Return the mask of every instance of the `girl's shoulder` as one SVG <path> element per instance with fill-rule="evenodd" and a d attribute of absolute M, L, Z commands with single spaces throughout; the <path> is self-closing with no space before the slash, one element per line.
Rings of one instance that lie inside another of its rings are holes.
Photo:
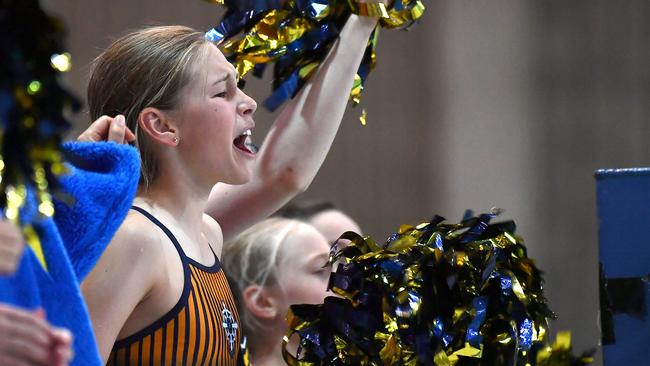
<path fill-rule="evenodd" d="M 220 258 L 223 245 L 223 233 L 220 225 L 214 218 L 207 214 L 203 214 L 203 232 L 216 255 Z"/>
<path fill-rule="evenodd" d="M 154 264 L 158 261 L 164 261 L 164 257 L 161 250 L 163 244 L 162 231 L 148 219 L 142 215 L 134 211 L 130 211 L 111 241 L 107 249 L 113 256 L 127 258 L 130 260 L 139 260 L 146 261 L 150 264 Z M 156 268 L 154 265 L 149 268 Z"/>
<path fill-rule="evenodd" d="M 160 242 L 161 232 L 160 228 L 157 226 L 149 219 L 140 213 L 133 210 L 130 210 L 118 231 L 142 240 L 147 239 L 148 242 Z"/>

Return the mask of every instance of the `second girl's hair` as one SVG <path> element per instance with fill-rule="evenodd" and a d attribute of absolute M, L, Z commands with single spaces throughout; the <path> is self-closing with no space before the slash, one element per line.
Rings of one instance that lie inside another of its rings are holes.
<path fill-rule="evenodd" d="M 283 218 L 269 218 L 251 227 L 239 235 L 233 240 L 224 246 L 222 261 L 224 271 L 227 275 L 233 290 L 233 295 L 237 303 L 245 335 L 265 334 L 259 323 L 246 308 L 242 295 L 244 290 L 250 285 L 265 286 L 279 285 L 276 276 L 276 269 L 279 262 L 281 244 L 291 232 L 306 224 L 295 220 Z M 253 341 L 254 339 L 249 336 L 249 340 Z"/>
<path fill-rule="evenodd" d="M 122 113 L 125 117 L 127 126 L 136 134 L 136 145 L 140 151 L 142 163 L 140 183 L 146 188 L 157 175 L 157 167 L 155 158 L 152 154 L 150 143 L 138 127 L 138 118 L 141 111 L 148 106 L 164 110 L 171 110 L 179 106 L 181 92 L 189 83 L 193 76 L 194 66 L 204 53 L 208 42 L 202 33 L 183 26 L 157 26 L 135 31 L 118 39 L 96 58 L 88 86 L 88 101 L 91 120 L 95 120 L 103 115 L 114 116 Z"/>
<path fill-rule="evenodd" d="M 296 219 L 301 221 L 308 222 L 317 215 L 324 212 L 337 209 L 331 202 L 325 201 L 320 201 L 314 202 L 306 201 L 308 202 L 293 203 L 286 205 L 273 214 L 274 217 L 282 217 Z"/>

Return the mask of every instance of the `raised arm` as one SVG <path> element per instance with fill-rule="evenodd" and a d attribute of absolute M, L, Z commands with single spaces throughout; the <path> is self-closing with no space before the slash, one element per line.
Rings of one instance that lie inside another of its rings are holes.
<path fill-rule="evenodd" d="M 377 18 L 365 17 L 351 15 L 342 29 L 340 37 L 316 73 L 293 100 L 289 102 L 277 117 L 263 143 L 258 155 L 253 179 L 247 184 L 240 186 L 217 184 L 213 189 L 206 207 L 206 212 L 218 221 L 222 228 L 225 241 L 253 224 L 267 217 L 309 186 L 326 157 L 341 122 L 348 100 L 349 93 L 362 58 L 370 35 L 377 22 Z"/>

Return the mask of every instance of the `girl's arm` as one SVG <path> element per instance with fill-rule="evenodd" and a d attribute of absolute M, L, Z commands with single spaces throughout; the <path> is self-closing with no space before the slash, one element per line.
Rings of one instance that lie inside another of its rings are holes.
<path fill-rule="evenodd" d="M 217 184 L 213 189 L 206 207 L 206 212 L 218 221 L 222 228 L 225 241 L 257 222 L 269 216 L 297 194 L 306 190 L 322 164 L 333 141 L 343 116 L 354 79 L 362 58 L 370 35 L 377 23 L 377 18 L 365 17 L 351 15 L 342 29 L 339 40 L 333 47 L 317 72 L 294 98 L 285 107 L 276 119 L 263 143 L 257 158 L 253 179 L 248 183 L 240 186 Z"/>
<path fill-rule="evenodd" d="M 81 285 L 82 292 L 88 308 L 100 355 L 104 363 L 108 360 L 111 351 L 121 329 L 137 305 L 149 292 L 156 280 L 156 274 L 164 265 L 164 260 L 161 253 L 158 237 L 143 229 L 147 225 L 137 225 L 137 220 L 125 223 L 120 228 L 96 265 Z"/>

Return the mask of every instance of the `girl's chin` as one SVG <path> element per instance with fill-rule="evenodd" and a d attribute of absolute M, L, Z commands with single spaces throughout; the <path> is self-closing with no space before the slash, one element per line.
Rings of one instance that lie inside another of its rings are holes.
<path fill-rule="evenodd" d="M 246 169 L 245 171 L 241 171 L 237 174 L 233 174 L 233 176 L 227 181 L 222 182 L 225 183 L 232 185 L 240 185 L 245 184 L 251 181 L 252 177 L 252 169 Z"/>

